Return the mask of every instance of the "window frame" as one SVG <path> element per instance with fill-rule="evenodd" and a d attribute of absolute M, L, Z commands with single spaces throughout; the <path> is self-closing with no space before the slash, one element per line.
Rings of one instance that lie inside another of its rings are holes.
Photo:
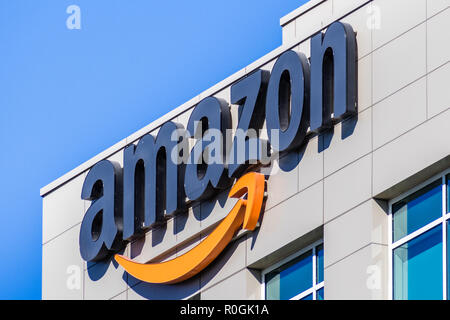
<path fill-rule="evenodd" d="M 446 176 L 450 174 L 450 168 L 442 172 L 433 176 L 430 178 L 398 196 L 388 201 L 389 214 L 388 229 L 388 253 L 389 251 L 388 262 L 389 270 L 388 275 L 389 281 L 388 285 L 389 299 L 393 301 L 394 295 L 394 277 L 393 254 L 395 249 L 412 240 L 439 225 L 442 225 L 442 251 L 443 275 L 442 279 L 443 283 L 443 300 L 447 300 L 449 288 L 447 283 L 448 261 L 449 257 L 447 255 L 447 221 L 450 221 L 450 211 L 447 213 L 447 185 Z M 442 201 L 441 213 L 440 217 L 434 220 L 409 234 L 394 242 L 393 241 L 393 224 L 394 222 L 392 209 L 394 204 L 403 199 L 440 179 L 441 183 Z"/>
<path fill-rule="evenodd" d="M 311 294 L 313 295 L 313 300 L 316 300 L 317 296 L 317 291 L 324 287 L 324 280 L 317 284 L 317 255 L 316 248 L 324 243 L 322 238 L 320 239 L 289 256 L 274 264 L 269 267 L 262 270 L 261 275 L 262 278 L 261 293 L 262 300 L 266 300 L 266 275 L 278 268 L 300 256 L 308 251 L 312 250 L 313 259 L 312 263 L 313 273 L 313 285 L 308 289 L 291 298 L 290 300 L 299 300 Z"/>

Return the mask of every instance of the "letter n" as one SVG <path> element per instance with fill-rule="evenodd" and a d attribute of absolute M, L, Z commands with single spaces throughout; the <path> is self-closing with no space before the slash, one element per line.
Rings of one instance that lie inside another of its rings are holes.
<path fill-rule="evenodd" d="M 334 119 L 339 120 L 356 113 L 357 87 L 357 47 L 355 33 L 350 25 L 342 22 L 335 22 L 329 26 L 325 33 L 320 32 L 311 38 L 311 87 L 310 130 L 317 132 L 326 129 L 332 125 L 331 113 L 334 113 Z"/>

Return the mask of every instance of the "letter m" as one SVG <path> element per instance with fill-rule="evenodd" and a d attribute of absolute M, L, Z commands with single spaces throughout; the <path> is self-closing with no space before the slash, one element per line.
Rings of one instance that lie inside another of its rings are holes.
<path fill-rule="evenodd" d="M 137 145 L 131 144 L 124 149 L 124 172 L 123 181 L 124 185 L 123 212 L 123 239 L 129 240 L 173 214 L 182 207 L 185 199 L 182 178 L 184 174 L 184 164 L 173 163 L 171 156 L 173 148 L 182 148 L 177 139 L 171 139 L 176 135 L 172 135 L 175 130 L 184 130 L 181 125 L 168 121 L 160 129 L 156 139 L 150 134 L 143 136 L 139 141 Z"/>

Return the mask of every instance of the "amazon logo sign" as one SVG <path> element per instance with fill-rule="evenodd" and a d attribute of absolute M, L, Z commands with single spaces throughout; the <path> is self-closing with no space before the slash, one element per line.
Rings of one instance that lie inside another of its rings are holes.
<path fill-rule="evenodd" d="M 87 261 L 98 261 L 113 255 L 116 261 L 130 274 L 136 278 L 151 283 L 175 283 L 188 279 L 201 271 L 219 255 L 239 229 L 255 230 L 265 197 L 265 178 L 260 168 L 282 155 L 298 149 L 305 143 L 308 130 L 317 133 L 330 128 L 333 124 L 357 112 L 357 50 L 355 33 L 350 25 L 336 21 L 328 27 L 325 33 L 319 32 L 311 38 L 311 59 L 307 58 L 303 53 L 288 50 L 278 57 L 271 71 L 257 70 L 233 84 L 231 88 L 230 103 L 238 106 L 238 123 L 233 125 L 228 102 L 214 97 L 208 97 L 199 102 L 193 109 L 186 127 L 171 121 L 163 123 L 156 136 L 145 134 L 136 145 L 132 144 L 124 148 L 123 169 L 118 163 L 106 160 L 100 161 L 91 168 L 86 177 L 82 188 L 81 199 L 92 201 L 82 221 L 79 240 L 81 257 Z M 140 237 L 149 230 L 196 203 L 212 198 L 219 192 L 231 187 L 229 197 L 239 198 L 234 207 L 209 235 L 195 247 L 179 257 L 160 263 L 138 263 L 117 253 L 129 242 Z M 266 125 L 267 139 L 262 139 L 261 134 L 264 121 Z"/>

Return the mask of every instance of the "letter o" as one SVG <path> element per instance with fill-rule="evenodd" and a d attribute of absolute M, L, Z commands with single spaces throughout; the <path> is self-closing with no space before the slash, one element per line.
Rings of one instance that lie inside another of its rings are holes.
<path fill-rule="evenodd" d="M 282 152 L 291 150 L 300 146 L 303 142 L 309 123 L 309 97 L 310 69 L 308 60 L 304 54 L 295 52 L 291 50 L 282 54 L 277 60 L 273 68 L 268 85 L 266 101 L 266 119 L 267 131 L 270 142 L 275 152 Z M 274 141 L 272 134 L 272 130 L 278 130 L 279 141 Z"/>

